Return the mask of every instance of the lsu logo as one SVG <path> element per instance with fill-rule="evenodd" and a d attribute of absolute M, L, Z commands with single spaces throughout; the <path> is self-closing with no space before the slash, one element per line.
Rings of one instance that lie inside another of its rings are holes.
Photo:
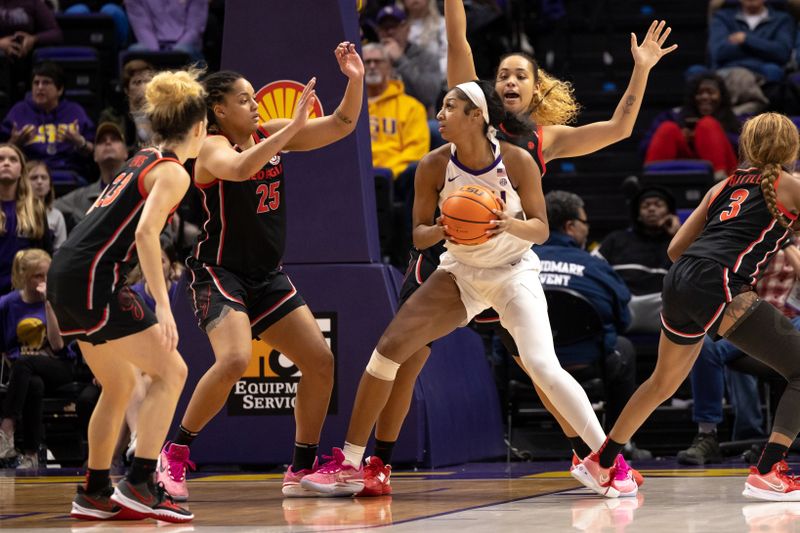
<path fill-rule="evenodd" d="M 303 84 L 293 80 L 278 80 L 265 85 L 255 94 L 255 99 L 258 104 L 258 110 L 260 121 L 265 122 L 272 119 L 281 118 L 291 119 L 294 113 L 296 105 L 304 88 Z M 316 118 L 325 116 L 318 95 L 309 118 Z"/>

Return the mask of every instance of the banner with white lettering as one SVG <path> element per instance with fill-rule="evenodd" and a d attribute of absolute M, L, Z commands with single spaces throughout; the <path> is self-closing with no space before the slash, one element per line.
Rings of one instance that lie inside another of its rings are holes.
<path fill-rule="evenodd" d="M 301 375 L 300 370 L 284 355 L 259 339 L 253 339 L 252 344 L 253 349 L 250 363 L 242 378 L 234 385 L 227 402 L 227 412 L 228 416 L 284 415 L 293 413 L 296 399 L 297 388 Z M 325 339 L 334 355 L 334 388 L 329 406 L 328 413 L 334 415 L 337 411 L 337 388 L 336 381 L 337 341 L 336 313 L 313 313 Z"/>

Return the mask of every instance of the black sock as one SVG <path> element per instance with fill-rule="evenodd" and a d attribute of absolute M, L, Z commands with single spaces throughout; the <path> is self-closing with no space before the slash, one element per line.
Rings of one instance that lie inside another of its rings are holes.
<path fill-rule="evenodd" d="M 148 481 L 152 476 L 156 469 L 157 459 L 145 459 L 137 457 L 134 457 L 130 470 L 127 476 L 128 481 L 132 484 L 137 484 Z"/>
<path fill-rule="evenodd" d="M 86 474 L 85 491 L 88 493 L 96 493 L 110 485 L 109 469 L 101 470 L 87 469 Z"/>
<path fill-rule="evenodd" d="M 788 447 L 772 442 L 768 442 L 764 449 L 757 465 L 757 469 L 761 475 L 768 474 L 775 464 L 784 459 L 788 451 Z"/>
<path fill-rule="evenodd" d="M 393 451 L 396 441 L 384 441 L 376 439 L 375 442 L 374 456 L 378 457 L 382 461 L 384 465 L 388 465 L 392 463 L 391 462 Z"/>
<path fill-rule="evenodd" d="M 181 425 L 180 425 L 178 429 L 172 442 L 175 444 L 189 446 L 199 433 L 189 431 Z"/>
<path fill-rule="evenodd" d="M 578 436 L 573 437 L 567 437 L 574 452 L 577 456 L 581 460 L 587 457 L 592 451 L 590 447 Z"/>
<path fill-rule="evenodd" d="M 616 442 L 607 437 L 606 441 L 599 452 L 599 463 L 602 468 L 609 468 L 615 465 L 616 457 L 618 456 L 624 447 L 624 444 Z"/>
<path fill-rule="evenodd" d="M 301 470 L 312 468 L 317 455 L 318 447 L 318 443 L 314 444 L 295 442 L 293 458 L 291 467 L 293 472 L 297 472 Z"/>

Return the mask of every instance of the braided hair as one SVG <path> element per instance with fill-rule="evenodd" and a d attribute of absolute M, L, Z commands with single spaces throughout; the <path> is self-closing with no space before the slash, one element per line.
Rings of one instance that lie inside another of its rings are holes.
<path fill-rule="evenodd" d="M 777 113 L 764 113 L 745 121 L 740 139 L 740 158 L 761 170 L 761 180 L 760 185 L 765 201 L 772 216 L 784 227 L 789 227 L 793 221 L 778 209 L 777 195 L 775 187 L 775 183 L 780 176 L 783 169 L 793 169 L 800 149 L 800 136 L 794 123 L 787 116 Z"/>
<path fill-rule="evenodd" d="M 223 102 L 226 95 L 231 92 L 235 82 L 244 77 L 237 72 L 228 70 L 222 70 L 209 75 L 204 79 L 203 84 L 207 94 L 206 99 L 207 109 L 208 131 L 217 133 L 221 130 L 213 109 L 214 105 Z"/>

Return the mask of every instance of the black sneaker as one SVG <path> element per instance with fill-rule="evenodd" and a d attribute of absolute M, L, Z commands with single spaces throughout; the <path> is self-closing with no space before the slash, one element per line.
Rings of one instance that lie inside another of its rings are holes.
<path fill-rule="evenodd" d="M 190 511 L 176 504 L 161 484 L 156 485 L 151 481 L 143 482 L 135 485 L 130 483 L 126 477 L 119 481 L 113 494 L 110 499 L 126 508 L 143 514 L 150 518 L 168 522 L 179 523 L 191 521 L 194 517 Z"/>
<path fill-rule="evenodd" d="M 71 517 L 84 520 L 140 520 L 148 517 L 145 515 L 123 507 L 112 501 L 111 497 L 114 492 L 114 488 L 110 485 L 99 491 L 92 493 L 87 493 L 82 485 L 77 486 L 77 492 L 72 504 Z"/>
<path fill-rule="evenodd" d="M 688 449 L 680 451 L 677 455 L 677 461 L 679 464 L 692 465 L 703 465 L 707 463 L 717 463 L 722 461 L 722 456 L 716 432 L 709 433 L 698 433 L 695 438 L 692 444 Z"/>

